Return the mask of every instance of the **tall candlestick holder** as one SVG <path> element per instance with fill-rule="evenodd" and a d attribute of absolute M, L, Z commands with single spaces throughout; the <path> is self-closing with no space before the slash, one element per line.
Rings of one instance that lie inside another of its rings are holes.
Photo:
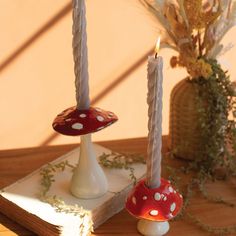
<path fill-rule="evenodd" d="M 98 163 L 91 138 L 91 134 L 100 130 L 112 124 L 117 121 L 117 117 L 114 113 L 103 110 L 99 108 L 90 108 L 86 110 L 79 110 L 75 107 L 70 107 L 72 108 L 67 109 L 58 115 L 55 119 L 53 123 L 53 128 L 58 132 L 65 135 L 76 136 L 81 136 L 80 150 L 79 161 L 76 168 L 73 173 L 70 189 L 71 193 L 76 197 L 85 199 L 96 198 L 100 197 L 106 193 L 108 189 L 108 185 L 106 177 L 102 169 Z"/>
<path fill-rule="evenodd" d="M 68 108 L 57 116 L 53 123 L 54 130 L 64 135 L 77 136 L 81 135 L 80 152 L 79 161 L 76 168 L 73 173 L 70 189 L 71 193 L 76 197 L 85 199 L 96 198 L 100 197 L 106 193 L 108 189 L 108 183 L 105 175 L 101 167 L 97 162 L 96 157 L 91 138 L 91 133 L 93 133 L 103 129 L 118 120 L 117 116 L 113 113 L 97 108 L 90 107 L 89 88 L 88 58 L 87 47 L 86 16 L 86 8 L 84 0 L 73 0 L 73 46 L 74 68 L 75 76 L 76 98 L 77 105 L 74 107 Z"/>

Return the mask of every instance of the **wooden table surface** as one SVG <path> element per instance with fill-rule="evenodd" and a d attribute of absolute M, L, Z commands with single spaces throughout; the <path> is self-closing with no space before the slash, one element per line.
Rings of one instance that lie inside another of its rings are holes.
<path fill-rule="evenodd" d="M 10 150 L 6 150 L 0 151 L 0 189 L 27 175 L 44 164 L 75 148 L 78 145 L 63 145 L 61 146 L 53 146 L 45 147 Z M 228 226 L 234 224 L 236 225 L 236 208 L 229 207 L 211 203 L 204 199 L 198 194 L 196 194 L 190 203 L 190 212 L 198 216 L 203 221 L 216 227 Z M 106 236 L 111 235 L 123 235 L 130 236 L 139 235 L 136 229 L 137 220 L 129 215 L 124 209 L 123 211 L 113 217 L 97 229 L 95 230 L 94 235 L 102 235 Z M 120 152 L 132 152 L 145 154 L 147 145 L 147 141 L 146 138 L 136 138 L 138 139 L 121 140 L 98 143 L 112 150 Z M 205 232 L 204 232 L 194 225 L 192 223 L 181 220 L 182 221 L 171 222 L 171 227 L 168 236 L 188 236 L 213 235 Z M 213 183 L 209 183 L 208 186 L 209 193 L 213 195 L 221 195 L 227 200 L 236 203 L 236 187 L 234 182 L 220 182 Z M 23 236 L 28 235 L 33 236 L 34 234 L 6 217 L 0 213 L 0 236 L 9 236 L 18 235 Z M 163 152 L 167 153 L 167 137 L 163 137 Z M 167 160 L 168 164 L 179 165 L 183 162 L 177 160 L 173 160 Z"/>

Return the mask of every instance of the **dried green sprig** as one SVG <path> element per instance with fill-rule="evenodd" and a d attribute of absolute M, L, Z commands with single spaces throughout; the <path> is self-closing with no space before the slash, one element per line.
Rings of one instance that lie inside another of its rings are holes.
<path fill-rule="evenodd" d="M 222 197 L 213 197 L 209 195 L 206 189 L 205 185 L 208 180 L 212 180 L 212 178 L 210 177 L 202 170 L 197 173 L 190 170 L 186 171 L 187 168 L 182 168 L 178 169 L 169 166 L 165 166 L 169 174 L 169 179 L 171 179 L 174 186 L 178 186 L 179 190 L 184 197 L 184 201 L 181 212 L 178 216 L 173 219 L 175 221 L 181 219 L 185 219 L 197 226 L 204 231 L 216 235 L 224 236 L 229 234 L 236 233 L 236 225 L 225 227 L 214 227 L 210 225 L 205 223 L 198 217 L 189 212 L 188 208 L 190 204 L 191 200 L 196 192 L 200 191 L 205 199 L 214 203 L 221 204 L 231 207 L 235 207 L 235 204 L 224 200 Z M 183 186 L 181 175 L 187 175 L 185 176 L 193 175 L 193 176 L 186 185 Z"/>
<path fill-rule="evenodd" d="M 72 214 L 81 218 L 82 222 L 80 226 L 81 236 L 84 231 L 84 225 L 88 225 L 87 231 L 92 232 L 93 230 L 93 224 L 91 214 L 90 212 L 85 210 L 81 207 L 76 204 L 74 205 L 69 205 L 64 202 L 61 198 L 55 195 L 51 196 L 48 194 L 52 185 L 55 181 L 55 174 L 65 171 L 66 168 L 70 168 L 72 172 L 75 168 L 75 166 L 70 164 L 67 160 L 54 164 L 49 163 L 46 167 L 41 169 L 40 173 L 41 177 L 41 190 L 39 196 L 40 200 L 51 205 L 55 210 L 57 212 L 69 214 Z M 138 154 L 131 154 L 121 153 L 123 154 L 113 152 L 109 154 L 103 153 L 99 158 L 100 164 L 107 168 L 125 169 L 130 171 L 130 177 L 133 182 L 136 183 L 136 178 L 134 173 L 134 169 L 130 164 L 139 163 L 145 163 L 145 160 L 143 156 Z M 86 224 L 83 224 L 83 221 L 86 221 Z"/>
<path fill-rule="evenodd" d="M 106 154 L 107 153 L 103 153 L 99 158 L 99 163 L 103 166 L 107 168 L 124 169 L 130 171 L 130 173 L 129 175 L 134 185 L 136 184 L 137 180 L 134 173 L 134 169 L 131 165 L 136 163 L 140 163 L 145 164 L 145 159 L 143 156 L 143 155 L 138 154 L 124 153 L 120 153 L 113 152 Z"/>
<path fill-rule="evenodd" d="M 190 221 L 194 224 L 196 225 L 203 230 L 214 235 L 225 236 L 229 234 L 236 233 L 236 225 L 225 227 L 214 227 L 207 224 L 206 224 L 197 217 L 193 215 L 190 213 L 186 213 L 186 214 L 185 218 Z"/>
<path fill-rule="evenodd" d="M 56 172 L 63 172 L 66 168 L 67 167 L 71 169 L 72 170 L 76 167 L 72 165 L 67 161 L 62 161 L 62 162 L 55 164 L 53 164 L 49 163 L 46 167 L 41 169 L 40 174 L 42 178 L 41 179 L 41 186 L 40 199 L 42 199 L 46 196 L 50 189 L 52 184 L 55 182 L 54 176 Z"/>
<path fill-rule="evenodd" d="M 225 200 L 220 196 L 213 196 L 209 195 L 209 194 L 206 187 L 205 182 L 199 182 L 199 189 L 204 198 L 211 202 L 219 204 L 223 204 L 230 207 L 235 207 L 235 204 L 231 202 Z"/>
<path fill-rule="evenodd" d="M 85 230 L 84 225 L 88 226 L 89 227 L 85 229 L 90 232 L 94 231 L 93 230 L 93 224 L 91 214 L 90 212 L 85 210 L 81 207 L 80 208 L 77 204 L 73 205 L 69 205 L 65 203 L 62 199 L 55 195 L 52 196 L 48 195 L 48 191 L 49 192 L 52 185 L 55 181 L 54 177 L 57 172 L 63 172 L 66 168 L 70 168 L 72 172 L 76 166 L 72 165 L 66 160 L 58 163 L 54 164 L 49 163 L 46 167 L 41 169 L 40 175 L 42 176 L 41 181 L 41 191 L 39 195 L 40 200 L 51 205 L 55 210 L 57 212 L 69 214 L 72 214 L 81 218 L 81 223 L 79 227 L 81 228 L 79 228 L 81 235 L 82 235 L 84 231 Z M 86 224 L 82 223 L 86 220 Z"/>
<path fill-rule="evenodd" d="M 236 115 L 236 100 L 233 88 L 227 72 L 223 71 L 221 67 L 216 60 L 209 60 L 213 70 L 213 73 L 207 81 L 203 78 L 194 79 L 192 82 L 196 84 L 198 88 L 198 95 L 196 98 L 196 104 L 198 105 L 199 121 L 201 129 L 199 130 L 202 140 L 202 150 L 199 154 L 199 158 L 195 161 L 195 166 L 215 178 L 215 170 L 219 167 L 225 168 L 227 176 L 228 175 L 235 173 L 236 168 L 236 141 L 235 137 L 236 131 L 236 123 L 234 119 L 230 118 L 230 115 Z"/>

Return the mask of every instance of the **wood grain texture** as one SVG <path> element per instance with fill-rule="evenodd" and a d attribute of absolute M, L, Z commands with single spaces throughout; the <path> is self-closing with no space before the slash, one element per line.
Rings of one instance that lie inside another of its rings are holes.
<path fill-rule="evenodd" d="M 0 188 L 4 187 L 25 176 L 42 165 L 54 159 L 78 146 L 79 145 L 67 145 L 13 150 L 6 150 L 0 151 Z M 190 204 L 190 211 L 200 217 L 203 221 L 215 226 L 227 226 L 232 224 L 236 224 L 236 209 L 220 205 L 210 203 L 203 199 L 200 195 L 196 194 L 196 195 Z M 136 228 L 137 219 L 133 218 L 124 210 L 113 217 L 97 229 L 93 234 L 105 236 L 114 235 L 126 235 L 130 236 L 139 235 Z M 121 140 L 105 142 L 99 142 L 99 144 L 118 152 L 125 152 L 146 153 L 147 143 L 147 138 L 136 138 L 138 139 Z M 188 222 L 182 221 L 178 221 L 176 222 L 171 222 L 171 227 L 168 236 L 202 236 L 209 236 L 210 234 L 203 232 L 195 226 Z M 15 235 L 26 236 L 33 236 L 36 235 L 1 214 L 0 215 L 0 236 L 11 236 Z M 220 194 L 227 200 L 236 203 L 236 186 L 235 182 L 217 182 L 213 184 L 211 182 L 208 186 L 209 192 L 213 195 Z M 163 163 L 168 163 L 172 165 L 178 166 L 182 164 L 182 162 L 178 160 L 172 160 L 166 159 Z M 167 137 L 163 137 L 163 152 L 167 153 Z"/>

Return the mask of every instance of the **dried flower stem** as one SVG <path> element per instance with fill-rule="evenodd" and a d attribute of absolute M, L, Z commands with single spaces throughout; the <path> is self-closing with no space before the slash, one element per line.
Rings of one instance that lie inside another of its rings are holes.
<path fill-rule="evenodd" d="M 198 32 L 198 44 L 199 52 L 199 56 L 202 57 L 202 49 L 201 38 L 201 34 L 199 29 Z"/>
<path fill-rule="evenodd" d="M 227 19 L 231 18 L 230 17 L 231 9 L 232 4 L 232 0 L 229 0 L 228 7 L 227 15 Z"/>

